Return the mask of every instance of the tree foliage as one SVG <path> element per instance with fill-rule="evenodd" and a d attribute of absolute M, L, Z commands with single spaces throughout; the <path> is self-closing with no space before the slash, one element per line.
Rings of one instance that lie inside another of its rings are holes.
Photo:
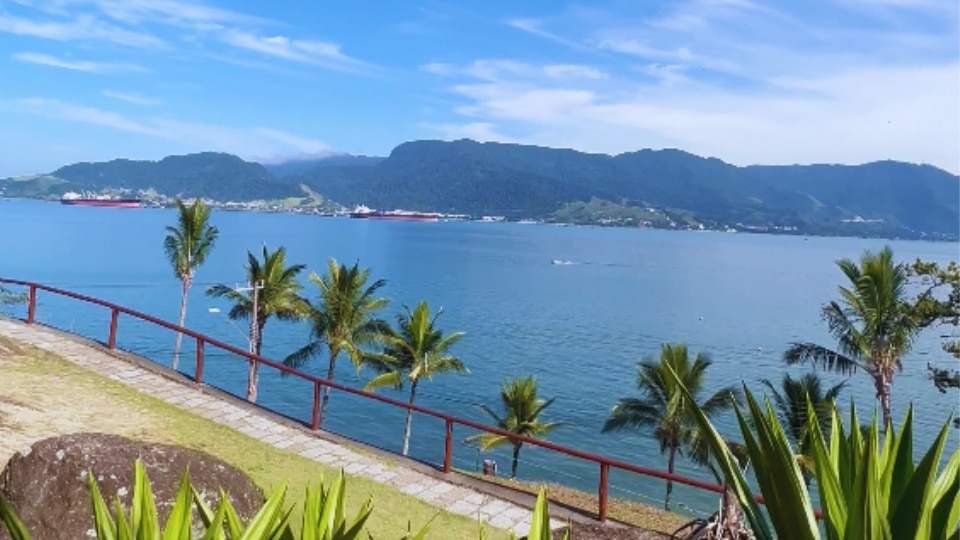
<path fill-rule="evenodd" d="M 319 294 L 318 300 L 306 302 L 305 316 L 311 326 L 310 341 L 304 346 L 287 356 L 283 362 L 291 367 L 300 367 L 312 358 L 326 351 L 328 364 L 327 380 L 332 381 L 335 374 L 336 361 L 341 354 L 346 354 L 358 371 L 366 356 L 370 354 L 366 347 L 381 343 L 390 332 L 389 324 L 379 317 L 380 312 L 388 305 L 389 299 L 377 295 L 387 282 L 382 279 L 370 282 L 370 268 L 360 268 L 359 261 L 348 267 L 331 258 L 328 262 L 327 273 L 321 277 L 314 273 L 310 277 L 310 282 L 317 286 Z M 330 387 L 324 387 L 319 419 L 321 426 L 326 417 L 330 394 Z"/>
<path fill-rule="evenodd" d="M 907 288 L 909 277 L 907 265 L 895 262 L 892 249 L 888 246 L 878 252 L 864 251 L 857 262 L 846 258 L 838 260 L 837 265 L 846 278 L 849 286 L 838 286 L 840 300 L 828 302 L 820 311 L 838 345 L 835 349 L 808 342 L 793 343 L 783 356 L 787 364 L 811 363 L 815 366 L 845 374 L 863 371 L 873 379 L 877 398 L 880 403 L 885 423 L 891 419 L 891 388 L 895 374 L 902 371 L 902 359 L 911 350 L 922 325 L 909 301 Z"/>
<path fill-rule="evenodd" d="M 436 375 L 468 371 L 462 360 L 450 353 L 451 347 L 464 336 L 463 332 L 444 333 L 436 324 L 438 319 L 443 312 L 442 308 L 431 315 L 429 305 L 425 302 L 420 302 L 413 311 L 404 305 L 404 312 L 397 317 L 397 330 L 387 333 L 384 339 L 386 347 L 382 355 L 368 355 L 367 364 L 380 373 L 366 385 L 365 389 L 372 390 L 389 385 L 400 390 L 406 380 L 410 385 L 409 404 L 414 405 L 417 388 L 421 381 L 432 379 Z M 402 449 L 402 456 L 408 453 L 412 419 L 412 409 L 407 409 Z"/>
<path fill-rule="evenodd" d="M 184 327 L 188 294 L 191 287 L 196 269 L 201 266 L 212 251 L 219 235 L 218 227 L 210 225 L 210 209 L 198 197 L 190 206 L 186 206 L 181 199 L 176 199 L 177 211 L 177 225 L 166 227 L 167 234 L 164 240 L 164 251 L 176 278 L 182 282 L 181 300 L 177 325 Z M 177 333 L 171 369 L 176 370 L 181 346 L 182 334 Z"/>
<path fill-rule="evenodd" d="M 486 405 L 480 405 L 480 409 L 492 420 L 497 428 L 521 436 L 533 438 L 544 438 L 554 429 L 564 424 L 564 422 L 543 422 L 541 415 L 554 403 L 555 398 L 544 400 L 539 397 L 537 381 L 531 376 L 504 380 L 501 386 L 500 396 L 502 415 Z M 475 442 L 479 444 L 480 451 L 484 451 L 510 444 L 513 449 L 511 469 L 511 478 L 516 478 L 520 451 L 524 442 L 507 436 L 491 433 L 483 433 L 466 438 L 466 442 Z"/>
<path fill-rule="evenodd" d="M 602 429 L 603 433 L 629 430 L 645 432 L 652 429 L 652 436 L 658 441 L 661 453 L 668 454 L 668 472 L 674 473 L 676 455 L 684 455 L 704 464 L 707 460 L 701 432 L 693 417 L 694 406 L 699 407 L 712 417 L 732 408 L 739 396 L 739 390 L 732 386 L 722 388 L 705 398 L 705 375 L 712 362 L 707 355 L 700 353 L 691 361 L 686 344 L 663 344 L 658 358 L 645 360 L 639 363 L 636 384 L 641 396 L 634 398 L 622 398 L 613 408 Z M 672 481 L 668 481 L 664 507 L 669 510 L 673 485 Z M 695 401 L 690 400 L 680 389 L 686 388 Z M 676 382 L 671 373 L 678 374 L 680 384 Z"/>

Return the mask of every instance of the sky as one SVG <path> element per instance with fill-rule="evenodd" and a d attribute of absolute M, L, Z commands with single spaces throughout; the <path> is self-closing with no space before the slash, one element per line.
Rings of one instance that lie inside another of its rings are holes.
<path fill-rule="evenodd" d="M 329 2 L 138 0 L 0 0 L 0 177 L 48 172 L 68 163 L 119 158 L 148 159 L 201 151 L 226 151 L 250 160 L 272 162 L 335 153 L 386 155 L 401 142 L 420 139 L 469 139 L 531 144 L 613 154 L 647 148 L 677 148 L 736 164 L 859 163 L 888 159 L 928 164 L 960 173 L 960 11 L 957 0 L 727 0 L 629 1 L 371 0 Z"/>

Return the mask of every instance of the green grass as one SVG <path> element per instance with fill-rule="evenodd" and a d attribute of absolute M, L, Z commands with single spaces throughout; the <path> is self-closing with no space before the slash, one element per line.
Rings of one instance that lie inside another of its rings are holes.
<path fill-rule="evenodd" d="M 334 480 L 338 471 L 293 453 L 275 448 L 229 428 L 200 417 L 82 368 L 51 354 L 25 347 L 26 352 L 14 365 L 0 370 L 0 377 L 8 388 L 22 388 L 29 395 L 43 394 L 45 386 L 55 392 L 62 392 L 64 387 L 70 388 L 72 396 L 87 396 L 100 401 L 96 407 L 108 406 L 120 413 L 136 417 L 119 421 L 127 426 L 125 433 L 118 429 L 118 434 L 129 436 L 130 424 L 135 424 L 143 439 L 176 444 L 208 452 L 246 472 L 268 495 L 285 483 L 288 487 L 287 504 L 293 506 L 293 521 L 299 524 L 306 487 L 320 482 L 324 479 Z M 479 537 L 480 526 L 474 519 L 438 511 L 435 507 L 378 482 L 357 476 L 347 476 L 347 513 L 352 516 L 366 499 L 372 495 L 374 509 L 367 528 L 374 538 L 383 539 L 401 538 L 410 525 L 414 531 L 433 519 L 428 538 L 445 539 L 475 539 Z M 508 538 L 508 533 L 485 525 L 487 537 L 491 539 Z M 77 399 L 71 399 L 72 408 L 84 407 Z M 102 426 L 91 426 L 91 430 L 103 431 Z"/>

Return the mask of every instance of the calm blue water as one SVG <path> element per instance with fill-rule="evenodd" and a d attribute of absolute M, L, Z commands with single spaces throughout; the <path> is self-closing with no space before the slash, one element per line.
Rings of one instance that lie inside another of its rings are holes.
<path fill-rule="evenodd" d="M 497 406 L 499 384 L 504 377 L 536 374 L 544 397 L 558 397 L 546 419 L 570 422 L 551 436 L 553 441 L 650 467 L 666 467 L 655 441 L 641 434 L 600 435 L 600 427 L 618 397 L 634 395 L 635 362 L 658 351 L 662 342 L 685 341 L 693 351 L 710 352 L 715 362 L 707 379 L 715 386 L 745 382 L 756 389 L 758 378 L 780 379 L 782 351 L 794 339 L 832 343 L 818 312 L 823 302 L 833 298 L 841 277 L 833 261 L 885 245 L 885 240 L 840 239 L 478 223 L 397 223 L 277 214 L 216 212 L 213 220 L 222 232 L 217 249 L 199 273 L 188 304 L 187 326 L 245 348 L 244 331 L 208 309 L 229 307 L 202 294 L 208 284 L 242 282 L 247 248 L 287 246 L 289 261 L 323 272 L 327 257 L 371 267 L 375 278 L 387 278 L 391 317 L 403 304 L 426 300 L 445 309 L 441 327 L 468 333 L 455 350 L 470 368 L 471 374 L 440 377 L 421 386 L 417 403 L 484 421 L 475 404 Z M 174 221 L 173 211 L 98 209 L 29 201 L 0 201 L 0 276 L 47 283 L 116 302 L 170 320 L 176 320 L 180 288 L 161 251 L 164 227 Z M 938 336 L 946 331 L 933 330 L 920 341 L 894 385 L 894 404 L 899 414 L 911 401 L 920 408 L 919 435 L 928 440 L 956 407 L 956 394 L 940 395 L 924 377 L 925 361 L 951 362 L 940 350 Z M 358 398 L 333 394 L 327 428 L 363 441 L 398 451 L 402 432 L 402 413 Z M 525 448 L 521 455 L 520 477 L 556 481 L 589 490 L 597 488 L 597 468 L 543 450 Z M 107 339 L 107 311 L 41 293 L 39 320 L 101 340 Z M 273 409 L 307 420 L 313 391 L 306 383 L 263 373 L 259 401 Z M 165 363 L 169 361 L 174 336 L 147 324 L 121 317 L 119 346 Z M 204 380 L 241 394 L 247 370 L 243 361 L 208 350 Z M 412 455 L 437 463 L 443 458 L 443 424 L 417 416 L 413 426 Z M 266 357 L 281 358 L 306 342 L 305 326 L 270 321 L 264 331 Z M 614 471 L 610 477 L 615 494 L 660 504 L 663 483 Z M 957 244 L 891 241 L 898 258 L 943 261 L 957 258 Z M 507 454 L 478 455 L 474 448 L 457 444 L 454 465 L 472 470 L 479 459 L 495 457 L 502 472 L 509 470 Z M 844 400 L 853 397 L 861 408 L 873 407 L 873 390 L 866 376 L 854 376 Z M 713 510 L 716 497 L 681 488 L 676 499 L 700 511 Z M 338 380 L 360 386 L 368 373 L 358 376 L 347 361 L 341 361 Z M 709 479 L 709 474 L 680 459 L 679 473 Z M 185 371 L 192 371 L 193 345 L 187 340 L 184 350 Z M 723 433 L 737 435 L 731 417 L 716 422 Z M 550 264 L 554 258 L 582 263 L 565 266 Z M 321 360 L 308 369 L 325 373 Z M 458 442 L 472 433 L 456 430 Z"/>

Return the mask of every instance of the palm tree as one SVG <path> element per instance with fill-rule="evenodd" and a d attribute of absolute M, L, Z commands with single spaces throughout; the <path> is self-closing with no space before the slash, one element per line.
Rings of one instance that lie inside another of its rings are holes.
<path fill-rule="evenodd" d="M 333 381 L 336 362 L 341 353 L 346 353 L 358 371 L 367 353 L 363 350 L 364 346 L 382 343 L 390 331 L 388 323 L 377 317 L 378 313 L 387 306 L 389 299 L 376 296 L 377 292 L 386 284 L 386 280 L 378 280 L 368 285 L 370 269 L 360 269 L 358 262 L 349 268 L 333 259 L 328 259 L 328 273 L 322 277 L 312 273 L 309 280 L 319 288 L 319 298 L 317 302 L 308 302 L 306 316 L 311 325 L 310 342 L 284 359 L 284 364 L 298 368 L 325 349 L 328 354 L 328 366 L 327 381 Z M 325 385 L 319 414 L 319 425 L 322 426 L 326 416 L 331 388 Z"/>
<path fill-rule="evenodd" d="M 638 363 L 637 386 L 641 393 L 640 398 L 622 398 L 613 408 L 602 429 L 604 433 L 615 431 L 653 429 L 653 436 L 659 441 L 661 454 L 668 453 L 668 473 L 674 473 L 676 455 L 686 455 L 702 463 L 709 457 L 701 451 L 705 449 L 693 413 L 694 407 L 699 406 L 707 415 L 712 417 L 733 407 L 738 400 L 739 390 L 733 386 L 724 387 L 699 404 L 685 399 L 680 387 L 670 373 L 671 369 L 696 401 L 700 401 L 704 390 L 704 373 L 712 363 L 708 356 L 700 352 L 691 363 L 686 344 L 663 344 L 658 359 L 649 359 Z M 669 511 L 673 485 L 669 479 L 666 486 L 665 507 Z"/>
<path fill-rule="evenodd" d="M 250 331 L 251 353 L 261 357 L 264 326 L 271 317 L 284 321 L 302 320 L 307 311 L 305 301 L 298 296 L 302 286 L 295 279 L 306 266 L 301 264 L 287 266 L 285 258 L 286 252 L 282 246 L 271 252 L 263 245 L 262 253 L 263 259 L 262 263 L 253 253 L 248 251 L 248 262 L 245 268 L 248 280 L 260 290 L 241 292 L 222 284 L 210 287 L 206 292 L 208 296 L 225 298 L 234 303 L 228 314 L 230 319 L 251 319 Z M 255 402 L 256 398 L 258 378 L 258 362 L 252 361 L 249 368 L 247 398 L 251 402 Z M 256 299 L 256 313 L 251 316 L 254 304 Z"/>
<path fill-rule="evenodd" d="M 540 416 L 556 399 L 543 400 L 538 397 L 538 389 L 536 380 L 533 376 L 503 381 L 500 394 L 504 415 L 500 416 L 488 407 L 481 404 L 480 408 L 495 422 L 497 428 L 521 436 L 535 438 L 543 438 L 555 428 L 566 423 L 562 422 L 542 423 Z M 483 433 L 466 438 L 466 442 L 478 442 L 482 452 L 510 443 L 513 448 L 511 472 L 511 478 L 516 479 L 519 455 L 524 442 L 506 436 L 489 433 Z"/>
<path fill-rule="evenodd" d="M 794 442 L 797 452 L 805 464 L 811 453 L 811 441 L 809 436 L 808 405 L 812 405 L 817 414 L 817 420 L 823 433 L 829 433 L 833 406 L 837 397 L 847 383 L 843 381 L 823 392 L 821 379 L 814 373 L 809 373 L 796 380 L 788 374 L 784 374 L 779 389 L 767 379 L 762 379 L 761 383 L 767 387 L 782 424 L 787 428 L 787 434 Z M 804 478 L 809 486 L 811 471 L 803 467 Z"/>
<path fill-rule="evenodd" d="M 449 349 L 464 336 L 464 332 L 456 332 L 445 335 L 436 325 L 436 321 L 443 312 L 442 307 L 432 317 L 427 302 L 420 302 L 412 312 L 404 305 L 405 313 L 398 316 L 397 326 L 399 331 L 387 336 L 385 353 L 377 357 L 371 357 L 365 362 L 381 373 L 367 384 L 365 390 L 372 390 L 389 385 L 400 390 L 405 379 L 410 382 L 410 405 L 414 404 L 418 384 L 422 379 L 430 380 L 435 375 L 454 372 L 468 372 L 462 361 L 456 357 L 449 355 Z M 413 409 L 407 409 L 402 450 L 402 455 L 406 456 L 408 452 Z"/>
<path fill-rule="evenodd" d="M 787 364 L 810 362 L 815 366 L 847 374 L 862 370 L 873 378 L 877 398 L 880 402 L 885 425 L 891 421 L 890 391 L 895 372 L 902 371 L 901 360 L 911 349 L 920 327 L 907 299 L 908 271 L 904 264 L 894 263 L 892 249 L 886 247 L 876 254 L 866 250 L 861 256 L 859 265 L 849 259 L 841 259 L 836 263 L 849 281 L 852 288 L 839 286 L 840 302 L 833 301 L 822 308 L 822 314 L 838 344 L 837 351 L 809 342 L 793 343 L 783 356 Z"/>
<path fill-rule="evenodd" d="M 204 263 L 214 246 L 219 234 L 217 227 L 209 225 L 210 209 L 198 196 L 190 206 L 186 206 L 178 197 L 176 201 L 178 212 L 177 227 L 166 226 L 167 235 L 164 240 L 164 251 L 173 269 L 175 276 L 182 282 L 182 289 L 178 325 L 182 327 L 185 321 L 188 293 L 193 281 L 196 269 Z M 182 338 L 182 334 L 177 332 L 171 368 L 177 370 Z"/>

